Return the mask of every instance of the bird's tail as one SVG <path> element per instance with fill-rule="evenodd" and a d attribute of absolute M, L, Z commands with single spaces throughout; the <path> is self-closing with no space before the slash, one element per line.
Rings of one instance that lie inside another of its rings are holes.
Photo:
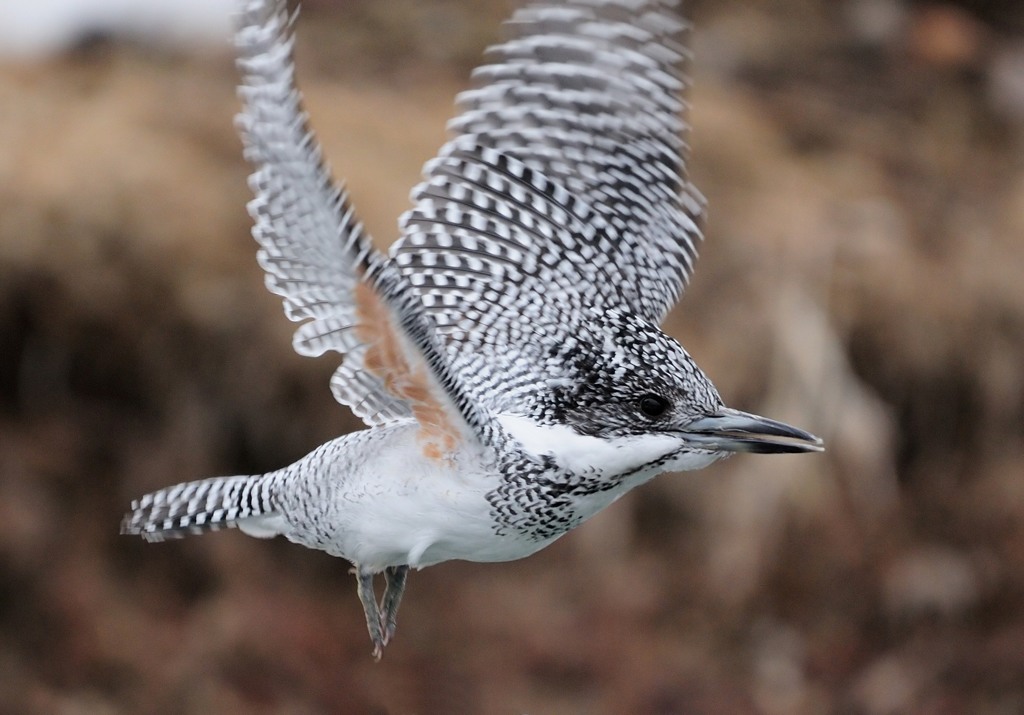
<path fill-rule="evenodd" d="M 131 503 L 131 511 L 126 513 L 121 523 L 121 533 L 140 535 L 148 541 L 161 541 L 209 531 L 235 527 L 252 536 L 270 537 L 281 533 L 284 526 L 283 518 L 275 507 L 274 481 L 270 475 L 219 477 L 184 483 L 150 493 Z"/>

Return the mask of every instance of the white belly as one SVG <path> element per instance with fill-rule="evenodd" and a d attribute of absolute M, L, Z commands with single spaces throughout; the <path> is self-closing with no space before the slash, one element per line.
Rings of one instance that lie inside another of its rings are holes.
<path fill-rule="evenodd" d="M 505 561 L 526 557 L 555 540 L 536 541 L 513 533 L 497 535 L 486 494 L 497 486 L 501 477 L 493 468 L 487 469 L 479 453 L 457 454 L 451 462 L 426 458 L 417 442 L 415 425 L 361 431 L 328 443 L 279 473 L 289 484 L 284 491 L 293 496 L 282 501 L 282 512 L 287 526 L 281 533 L 294 542 L 325 551 L 371 569 L 406 564 L 418 568 L 448 560 Z"/>

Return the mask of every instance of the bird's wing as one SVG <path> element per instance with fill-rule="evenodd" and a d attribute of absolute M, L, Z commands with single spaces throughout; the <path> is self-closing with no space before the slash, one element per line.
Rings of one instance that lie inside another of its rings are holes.
<path fill-rule="evenodd" d="M 295 333 L 293 344 L 299 354 L 316 356 L 332 350 L 347 355 L 331 381 L 335 397 L 371 426 L 409 417 L 420 421 L 426 446 L 442 454 L 467 432 L 479 434 L 480 421 L 450 376 L 430 318 L 424 311 L 419 297 L 396 268 L 375 250 L 352 209 L 346 191 L 334 183 L 324 163 L 320 146 L 310 130 L 294 80 L 292 16 L 288 13 L 286 0 L 249 0 L 238 19 L 236 35 L 243 107 L 237 121 L 247 157 L 256 169 L 249 181 L 256 197 L 248 204 L 268 289 L 283 297 L 286 315 L 293 321 L 306 321 Z"/>
<path fill-rule="evenodd" d="M 420 288 L 429 307 L 442 320 L 456 320 L 467 289 L 495 281 L 514 288 L 537 295 L 572 294 L 595 309 L 619 309 L 658 323 L 681 294 L 696 259 L 705 200 L 686 178 L 683 65 L 687 54 L 681 39 L 687 29 L 674 0 L 571 0 L 561 3 L 540 2 L 518 11 L 508 24 L 509 39 L 487 51 L 492 62 L 474 71 L 475 87 L 459 96 L 462 113 L 449 124 L 456 136 L 425 169 L 426 181 L 415 191 L 416 207 L 404 220 L 405 235 L 391 250 L 408 275 L 427 270 Z M 530 265 L 545 255 L 554 260 L 540 271 L 540 281 L 531 277 Z M 502 232 L 520 234 L 510 241 Z M 527 226 L 509 225 L 523 219 Z"/>

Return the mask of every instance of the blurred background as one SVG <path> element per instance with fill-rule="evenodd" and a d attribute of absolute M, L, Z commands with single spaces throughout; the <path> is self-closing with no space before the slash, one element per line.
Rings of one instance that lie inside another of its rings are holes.
<path fill-rule="evenodd" d="M 230 2 L 51 1 L 0 5 L 0 493 L 0 713 L 993 713 L 1024 713 L 1024 6 L 1010 1 L 809 0 L 693 2 L 692 174 L 710 201 L 707 237 L 694 281 L 667 325 L 708 372 L 729 404 L 805 426 L 828 440 L 824 456 L 740 456 L 698 473 L 663 476 L 531 559 L 505 565 L 444 564 L 411 576 L 396 640 L 375 665 L 347 563 L 286 543 L 222 533 L 155 546 L 117 534 L 120 517 L 132 497 L 184 479 L 275 470 L 357 424 L 327 390 L 336 361 L 297 358 L 278 300 L 266 293 L 248 233 L 246 170 L 232 125 L 236 79 L 227 38 Z M 298 64 L 314 126 L 381 247 L 389 244 L 421 165 L 441 145 L 453 98 L 515 4 L 510 0 L 308 0 L 299 25 Z"/>

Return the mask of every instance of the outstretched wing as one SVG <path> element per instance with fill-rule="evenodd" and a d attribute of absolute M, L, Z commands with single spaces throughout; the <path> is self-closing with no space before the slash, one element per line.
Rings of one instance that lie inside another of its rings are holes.
<path fill-rule="evenodd" d="M 466 432 L 479 435 L 482 423 L 454 383 L 435 340 L 433 323 L 399 271 L 376 252 L 353 211 L 346 191 L 335 185 L 322 159 L 321 150 L 309 127 L 294 80 L 292 16 L 288 14 L 286 0 L 250 0 L 239 17 L 236 36 L 243 108 L 237 120 L 248 160 L 256 167 L 249 181 L 255 195 L 248 208 L 254 220 L 253 234 L 260 246 L 258 261 L 266 272 L 267 289 L 283 297 L 286 315 L 293 321 L 306 321 L 295 333 L 293 343 L 299 354 L 316 356 L 332 350 L 347 355 L 331 380 L 334 396 L 370 425 L 408 418 L 417 418 L 433 455 L 449 452 Z"/>
<path fill-rule="evenodd" d="M 582 302 L 597 309 L 620 309 L 658 323 L 681 293 L 696 260 L 704 200 L 687 179 L 682 67 L 687 55 L 681 41 L 687 28 L 673 0 L 572 0 L 562 3 L 536 3 L 516 13 L 508 24 L 510 38 L 487 51 L 492 62 L 473 73 L 477 86 L 459 96 L 463 113 L 449 124 L 457 136 L 426 169 L 426 181 L 416 191 L 417 206 L 405 219 L 405 234 L 391 251 L 407 273 L 428 272 L 420 291 L 440 321 L 455 320 L 466 295 L 479 295 L 483 284 L 496 281 L 521 293 L 567 296 L 570 303 Z M 544 230 L 527 230 L 510 242 L 502 225 L 525 218 L 531 227 L 545 223 Z"/>

